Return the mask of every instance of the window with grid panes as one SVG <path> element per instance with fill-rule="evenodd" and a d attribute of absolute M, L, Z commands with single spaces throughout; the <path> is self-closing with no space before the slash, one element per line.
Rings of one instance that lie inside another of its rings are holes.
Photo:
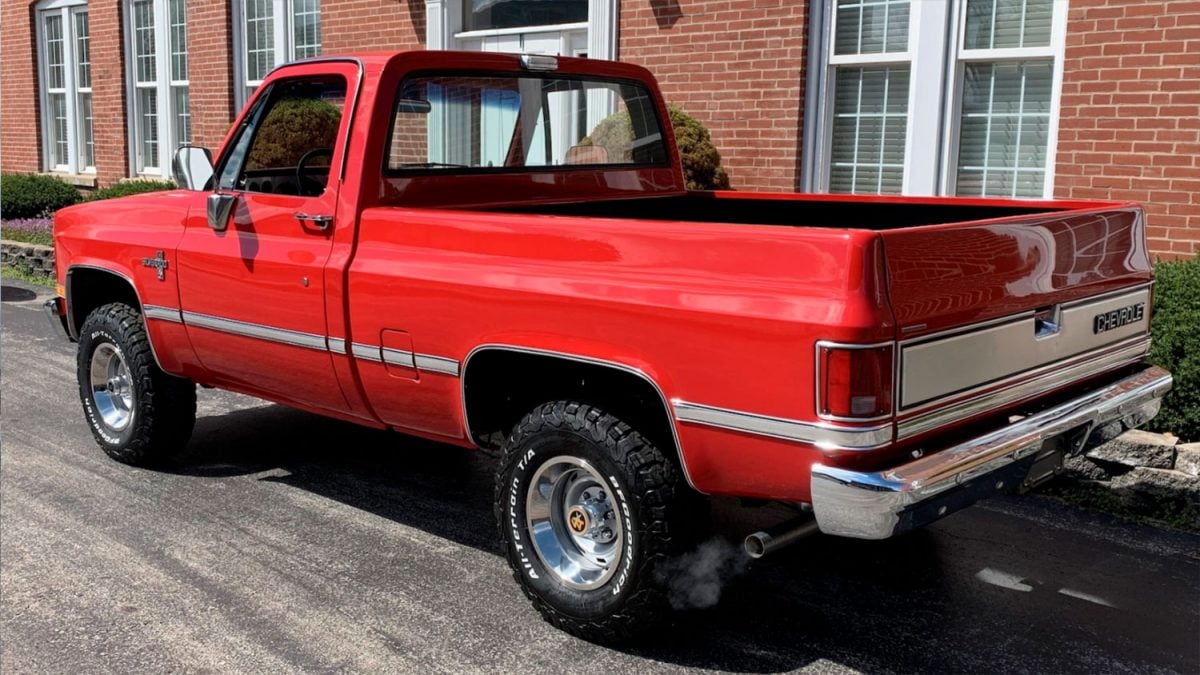
<path fill-rule="evenodd" d="M 95 172 L 95 153 L 93 131 L 91 61 L 90 52 L 90 32 L 86 2 L 75 0 L 49 0 L 37 4 L 35 13 L 39 55 L 39 93 L 42 103 L 43 169 L 76 174 Z"/>
<path fill-rule="evenodd" d="M 928 0 L 826 0 L 825 13 L 828 31 L 821 70 L 823 101 L 815 110 L 821 133 L 816 151 L 817 163 L 811 189 L 851 193 L 949 194 L 1009 197 L 1043 197 L 1052 194 L 1053 161 L 1067 4 L 1066 0 L 963 0 L 951 3 Z"/>
<path fill-rule="evenodd" d="M 135 174 L 161 175 L 168 172 L 172 155 L 177 147 L 191 142 L 191 131 L 188 86 L 186 0 L 126 0 L 126 15 L 129 50 L 131 164 Z"/>
<path fill-rule="evenodd" d="M 320 0 L 234 0 L 235 12 L 235 48 L 239 57 L 237 71 L 237 93 L 240 104 L 249 98 L 273 68 L 283 63 L 321 55 Z"/>

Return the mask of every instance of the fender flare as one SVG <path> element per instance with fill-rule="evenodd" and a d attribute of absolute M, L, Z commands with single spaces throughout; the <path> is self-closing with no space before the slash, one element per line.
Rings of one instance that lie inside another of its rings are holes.
<path fill-rule="evenodd" d="M 656 380 L 640 368 L 620 362 L 554 350 L 503 343 L 484 343 L 473 348 L 462 361 L 460 384 L 460 400 L 462 411 L 464 428 L 468 440 L 473 442 L 474 437 L 471 431 L 467 407 L 466 384 L 469 363 L 473 357 L 483 352 L 496 351 L 547 357 L 607 368 L 634 376 L 650 385 L 661 401 L 665 418 L 671 431 L 675 452 L 686 481 L 692 489 L 701 492 L 696 486 L 689 472 L 681 439 L 678 430 L 678 424 L 673 414 L 670 402 L 663 390 Z"/>

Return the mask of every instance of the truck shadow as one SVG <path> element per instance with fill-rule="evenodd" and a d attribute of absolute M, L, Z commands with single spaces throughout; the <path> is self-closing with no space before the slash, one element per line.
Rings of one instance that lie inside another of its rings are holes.
<path fill-rule="evenodd" d="M 941 544 L 935 535 L 922 531 L 887 542 L 859 542 L 818 536 L 753 564 L 740 562 L 720 580 L 725 587 L 718 606 L 681 613 L 675 627 L 651 642 L 619 649 L 631 655 L 692 668 L 753 672 L 788 670 L 814 663 L 873 669 L 886 633 L 895 633 L 898 618 L 916 613 L 927 614 L 948 601 L 941 570 Z M 267 472 L 261 480 L 275 481 L 331 499 L 466 546 L 500 555 L 491 513 L 495 460 L 483 453 L 363 428 L 273 405 L 199 418 L 188 455 L 168 471 L 174 474 L 218 479 Z M 750 510 L 718 500 L 714 515 L 718 532 L 728 542 L 738 542 L 767 509 Z M 920 642 L 892 644 L 888 662 L 901 671 L 928 667 Z M 970 644 L 943 647 L 970 650 Z M 909 649 L 915 662 L 902 658 Z M 510 583 L 506 574 L 496 583 Z"/>

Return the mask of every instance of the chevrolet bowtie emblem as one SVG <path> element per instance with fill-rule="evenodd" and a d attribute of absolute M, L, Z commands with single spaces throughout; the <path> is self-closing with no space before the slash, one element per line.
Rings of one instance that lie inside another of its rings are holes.
<path fill-rule="evenodd" d="M 164 251 L 158 250 L 154 258 L 147 257 L 142 259 L 143 266 L 156 269 L 157 280 L 164 281 L 166 272 L 169 264 L 165 257 Z"/>

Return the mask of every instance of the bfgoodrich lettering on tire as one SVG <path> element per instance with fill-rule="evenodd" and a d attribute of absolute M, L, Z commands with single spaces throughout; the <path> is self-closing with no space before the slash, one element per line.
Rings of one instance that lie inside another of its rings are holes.
<path fill-rule="evenodd" d="M 519 584 L 545 619 L 560 629 L 594 642 L 623 641 L 657 622 L 668 609 L 667 598 L 654 569 L 685 542 L 673 537 L 671 519 L 678 517 L 684 490 L 675 465 L 641 434 L 613 416 L 587 404 L 561 401 L 545 404 L 527 415 L 515 428 L 504 449 L 496 477 L 495 510 L 502 545 Z"/>
<path fill-rule="evenodd" d="M 194 425 L 196 409 L 195 387 L 191 381 L 171 376 L 159 369 L 153 357 L 142 316 L 133 308 L 119 302 L 98 307 L 87 316 L 80 331 L 77 368 L 80 396 L 86 418 L 96 440 L 107 454 L 118 461 L 134 465 L 149 465 L 163 462 L 184 447 L 189 439 Z"/>

